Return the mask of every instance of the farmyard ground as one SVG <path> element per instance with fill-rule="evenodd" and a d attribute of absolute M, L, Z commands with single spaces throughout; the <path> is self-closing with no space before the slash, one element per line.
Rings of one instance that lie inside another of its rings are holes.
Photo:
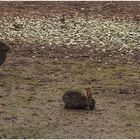
<path fill-rule="evenodd" d="M 1 11 L 0 30 L 1 32 L 0 37 L 10 45 L 11 50 L 8 54 L 5 64 L 1 66 L 0 75 L 1 73 L 0 86 L 0 137 L 3 138 L 140 138 L 140 74 L 140 61 L 139 50 L 140 44 L 139 39 L 140 35 L 139 16 L 139 2 L 82 2 L 69 3 L 63 2 L 12 2 L 0 2 Z M 69 89 L 80 89 L 83 93 L 85 87 L 91 87 L 93 92 L 93 96 L 97 102 L 96 107 L 96 111 L 80 110 L 64 110 L 63 103 L 61 98 L 64 92 Z M 65 22 L 62 27 L 60 21 L 64 12 L 65 14 Z"/>

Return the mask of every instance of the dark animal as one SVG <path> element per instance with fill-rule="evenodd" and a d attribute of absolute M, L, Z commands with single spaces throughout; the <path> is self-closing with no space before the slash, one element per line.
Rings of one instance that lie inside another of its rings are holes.
<path fill-rule="evenodd" d="M 9 50 L 9 49 L 8 45 L 4 44 L 6 43 L 0 42 L 0 65 L 1 65 L 5 62 L 6 58 L 6 55 Z"/>
<path fill-rule="evenodd" d="M 85 88 L 87 96 L 83 95 L 81 92 L 73 90 L 70 90 L 64 93 L 64 96 L 63 94 L 62 99 L 65 104 L 65 108 L 72 109 L 95 109 L 95 101 L 92 96 L 90 89 L 91 88 Z"/>

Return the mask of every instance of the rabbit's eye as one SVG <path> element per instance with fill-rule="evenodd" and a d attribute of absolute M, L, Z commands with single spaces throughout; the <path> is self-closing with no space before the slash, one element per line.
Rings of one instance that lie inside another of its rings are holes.
<path fill-rule="evenodd" d="M 94 101 L 90 101 L 90 103 L 94 103 Z"/>

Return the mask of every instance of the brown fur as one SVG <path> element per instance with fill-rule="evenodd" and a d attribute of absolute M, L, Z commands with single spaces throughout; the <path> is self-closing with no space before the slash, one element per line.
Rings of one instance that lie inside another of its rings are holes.
<path fill-rule="evenodd" d="M 87 96 L 83 95 L 81 92 L 73 90 L 66 91 L 62 97 L 62 99 L 65 104 L 65 108 L 74 109 L 94 109 L 95 107 L 95 101 L 92 97 L 91 92 L 89 88 L 86 88 L 86 90 Z"/>

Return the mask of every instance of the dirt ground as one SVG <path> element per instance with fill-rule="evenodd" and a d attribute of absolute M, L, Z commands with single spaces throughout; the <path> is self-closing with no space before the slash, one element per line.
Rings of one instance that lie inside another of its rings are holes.
<path fill-rule="evenodd" d="M 0 127 L 0 138 L 81 138 L 140 138 L 140 54 L 140 50 L 134 50 L 133 56 L 125 52 L 120 52 L 116 49 L 109 50 L 105 52 L 92 48 L 92 52 L 91 54 L 91 48 L 67 48 L 64 46 L 47 46 L 30 44 L 18 40 L 15 42 L 9 42 L 10 47 L 11 49 L 7 56 L 7 60 L 0 68 Z M 52 14 L 64 13 L 71 14 L 73 13 L 68 11 L 76 11 L 84 17 L 85 12 L 81 11 L 79 7 L 84 7 L 88 16 L 95 16 L 97 19 L 99 15 L 105 18 L 116 18 L 129 20 L 130 19 L 135 22 L 139 22 L 140 2 L 68 2 L 0 2 L 0 16 L 26 16 L 30 17 L 35 16 L 52 16 Z M 93 95 L 96 101 L 96 110 L 65 110 L 61 97 L 67 89 L 80 89 L 84 94 L 84 87 L 91 87 Z"/>

